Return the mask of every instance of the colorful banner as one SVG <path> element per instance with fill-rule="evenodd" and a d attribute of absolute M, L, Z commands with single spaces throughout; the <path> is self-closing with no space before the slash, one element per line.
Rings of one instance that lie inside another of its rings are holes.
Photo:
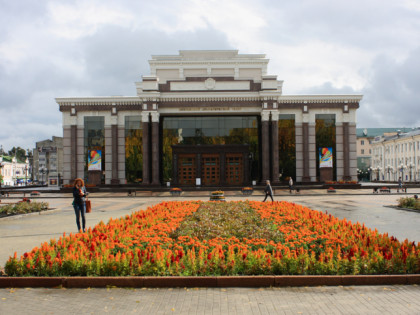
<path fill-rule="evenodd" d="M 324 148 L 319 148 L 319 166 L 320 168 L 329 167 L 333 167 L 333 160 L 332 147 L 322 147 Z"/>
<path fill-rule="evenodd" d="M 88 156 L 88 171 L 101 171 L 101 154 L 102 156 L 101 150 L 90 150 Z"/>

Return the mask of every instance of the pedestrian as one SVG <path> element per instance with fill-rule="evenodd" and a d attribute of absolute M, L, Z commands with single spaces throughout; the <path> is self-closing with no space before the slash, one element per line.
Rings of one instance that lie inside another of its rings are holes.
<path fill-rule="evenodd" d="M 403 178 L 399 177 L 398 184 L 398 188 L 397 192 L 399 192 L 400 188 L 402 191 L 402 184 L 403 186 L 402 179 Z"/>
<path fill-rule="evenodd" d="M 74 182 L 73 191 L 73 198 L 74 196 L 73 205 L 76 217 L 76 221 L 79 232 L 81 230 L 80 221 L 80 215 L 82 218 L 82 222 L 83 232 L 85 232 L 85 227 L 86 223 L 85 216 L 85 211 L 84 204 L 83 200 L 85 195 L 83 191 L 84 183 L 84 182 L 81 178 L 77 178 Z"/>
<path fill-rule="evenodd" d="M 273 197 L 273 191 L 269 180 L 266 181 L 266 186 L 264 190 L 265 194 L 265 197 L 263 201 L 264 203 L 269 195 L 272 201 L 273 202 L 274 202 Z"/>
<path fill-rule="evenodd" d="M 293 181 L 292 177 L 290 177 L 289 182 L 288 186 L 289 184 L 289 189 L 290 193 L 292 193 L 293 187 Z"/>
<path fill-rule="evenodd" d="M 86 214 L 86 199 L 89 193 L 87 192 L 86 185 L 85 186 L 83 179 L 82 181 L 82 185 L 81 189 L 83 194 L 82 200 L 83 202 L 83 206 L 84 214 Z"/>

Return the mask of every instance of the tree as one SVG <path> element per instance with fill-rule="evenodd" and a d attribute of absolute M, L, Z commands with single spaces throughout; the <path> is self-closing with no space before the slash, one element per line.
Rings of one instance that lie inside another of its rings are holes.
<path fill-rule="evenodd" d="M 20 147 L 14 147 L 8 152 L 9 156 L 16 156 L 17 159 L 21 161 L 25 161 L 26 159 L 26 150 Z"/>

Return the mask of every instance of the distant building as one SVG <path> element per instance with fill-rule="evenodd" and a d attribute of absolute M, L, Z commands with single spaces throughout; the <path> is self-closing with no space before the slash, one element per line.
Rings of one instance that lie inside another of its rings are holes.
<path fill-rule="evenodd" d="M 14 186 L 25 185 L 25 182 L 30 178 L 29 173 L 29 165 L 28 160 L 22 161 L 13 156 L 9 156 L 1 155 L 0 158 L 0 166 L 2 178 L 3 178 L 1 184 L 5 186 Z"/>
<path fill-rule="evenodd" d="M 63 170 L 63 138 L 53 136 L 51 140 L 47 139 L 36 143 L 36 147 L 33 151 L 33 176 L 36 181 L 41 184 L 46 184 L 50 186 L 59 186 L 62 180 Z"/>
<path fill-rule="evenodd" d="M 357 167 L 359 171 L 366 172 L 372 165 L 371 161 L 372 153 L 372 149 L 371 144 L 377 137 L 386 136 L 390 136 L 395 135 L 399 132 L 407 132 L 413 129 L 410 128 L 356 128 L 357 142 Z"/>
<path fill-rule="evenodd" d="M 420 128 L 404 133 L 402 132 L 389 136 L 379 136 L 375 138 L 371 145 L 372 153 L 371 168 L 372 174 L 372 178 L 378 180 L 397 181 L 400 176 L 405 182 L 414 182 L 420 180 Z"/>

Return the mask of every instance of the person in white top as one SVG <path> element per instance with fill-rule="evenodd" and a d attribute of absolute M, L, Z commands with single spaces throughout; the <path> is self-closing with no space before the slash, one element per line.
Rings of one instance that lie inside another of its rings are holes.
<path fill-rule="evenodd" d="M 292 193 L 293 187 L 293 181 L 292 177 L 290 177 L 289 182 L 289 189 L 290 193 Z"/>

